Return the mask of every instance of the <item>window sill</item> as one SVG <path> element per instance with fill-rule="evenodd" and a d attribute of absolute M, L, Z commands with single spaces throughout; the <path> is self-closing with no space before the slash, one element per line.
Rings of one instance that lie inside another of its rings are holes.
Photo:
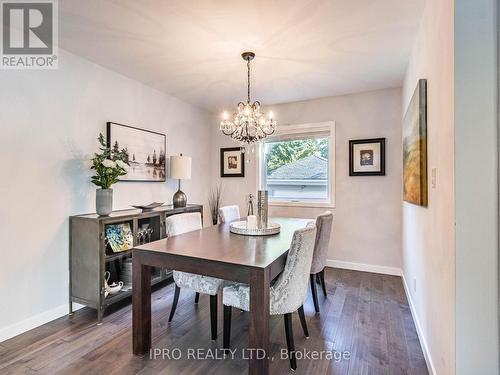
<path fill-rule="evenodd" d="M 325 208 L 334 209 L 335 207 L 334 203 L 328 202 L 303 202 L 283 201 L 269 201 L 268 204 L 269 206 L 286 207 L 294 207 L 315 208 Z"/>

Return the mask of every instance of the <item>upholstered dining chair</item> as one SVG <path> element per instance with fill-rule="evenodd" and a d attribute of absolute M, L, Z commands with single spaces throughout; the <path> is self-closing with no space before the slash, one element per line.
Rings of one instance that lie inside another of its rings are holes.
<path fill-rule="evenodd" d="M 231 205 L 227 206 L 221 207 L 218 210 L 218 214 L 220 218 L 221 223 L 226 223 L 231 222 L 240 218 L 240 214 L 239 207 L 236 205 Z"/>
<path fill-rule="evenodd" d="M 210 295 L 210 308 L 211 330 L 211 336 L 212 340 L 216 340 L 217 336 L 217 295 L 221 288 L 223 280 L 205 276 L 176 271 L 174 269 L 173 274 L 175 285 L 174 298 L 168 322 L 171 322 L 173 318 L 178 302 L 181 288 L 187 289 L 196 292 L 195 303 L 199 302 L 199 294 L 202 293 Z M 201 213 L 187 213 L 169 216 L 166 220 L 166 232 L 168 237 L 179 235 L 191 231 L 202 229 Z"/>
<path fill-rule="evenodd" d="M 317 231 L 314 248 L 314 252 L 310 274 L 310 281 L 313 300 L 316 313 L 320 313 L 316 284 L 317 281 L 321 286 L 325 299 L 327 296 L 326 287 L 324 277 L 324 269 L 326 265 L 326 261 L 329 245 L 332 227 L 333 215 L 330 211 L 327 211 L 317 217 L 316 222 Z"/>
<path fill-rule="evenodd" d="M 284 269 L 270 288 L 270 315 L 284 315 L 285 332 L 291 369 L 295 370 L 297 368 L 292 326 L 292 313 L 298 311 L 304 334 L 308 339 L 309 335 L 303 309 L 303 304 L 307 294 L 308 277 L 312 261 L 316 231 L 315 223 L 311 222 L 304 228 L 295 231 Z M 223 336 L 223 348 L 228 349 L 230 345 L 231 314 L 233 307 L 249 312 L 249 298 L 250 288 L 248 284 L 234 283 L 223 288 L 224 319 Z"/>

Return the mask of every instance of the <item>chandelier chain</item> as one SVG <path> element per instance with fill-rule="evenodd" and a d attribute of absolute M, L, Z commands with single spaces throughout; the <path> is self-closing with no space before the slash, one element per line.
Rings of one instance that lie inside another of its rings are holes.
<path fill-rule="evenodd" d="M 247 60 L 247 103 L 250 103 L 250 60 Z"/>

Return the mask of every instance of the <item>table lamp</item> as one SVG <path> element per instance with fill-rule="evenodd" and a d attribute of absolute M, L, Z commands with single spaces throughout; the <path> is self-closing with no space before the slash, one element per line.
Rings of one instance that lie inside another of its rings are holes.
<path fill-rule="evenodd" d="M 185 193 L 181 191 L 181 179 L 191 179 L 191 164 L 192 158 L 188 156 L 184 156 L 181 154 L 178 156 L 170 156 L 170 174 L 172 179 L 178 179 L 178 191 L 174 194 L 173 199 L 173 204 L 174 208 L 182 207 L 186 207 L 187 203 L 187 197 Z"/>

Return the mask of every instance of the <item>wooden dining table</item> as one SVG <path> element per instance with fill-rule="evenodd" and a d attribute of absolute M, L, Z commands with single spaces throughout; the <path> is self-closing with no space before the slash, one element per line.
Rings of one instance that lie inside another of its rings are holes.
<path fill-rule="evenodd" d="M 133 351 L 134 355 L 145 355 L 152 347 L 151 320 L 151 267 L 159 267 L 214 277 L 226 280 L 250 284 L 250 304 L 248 337 L 249 343 L 249 374 L 264 375 L 269 373 L 270 342 L 269 344 L 270 283 L 284 268 L 288 251 L 295 230 L 305 227 L 312 220 L 293 218 L 270 218 L 269 221 L 280 224 L 282 229 L 279 234 L 267 236 L 247 236 L 230 233 L 228 224 L 221 224 L 186 233 L 133 248 Z M 253 356 L 252 353 L 261 353 Z"/>

